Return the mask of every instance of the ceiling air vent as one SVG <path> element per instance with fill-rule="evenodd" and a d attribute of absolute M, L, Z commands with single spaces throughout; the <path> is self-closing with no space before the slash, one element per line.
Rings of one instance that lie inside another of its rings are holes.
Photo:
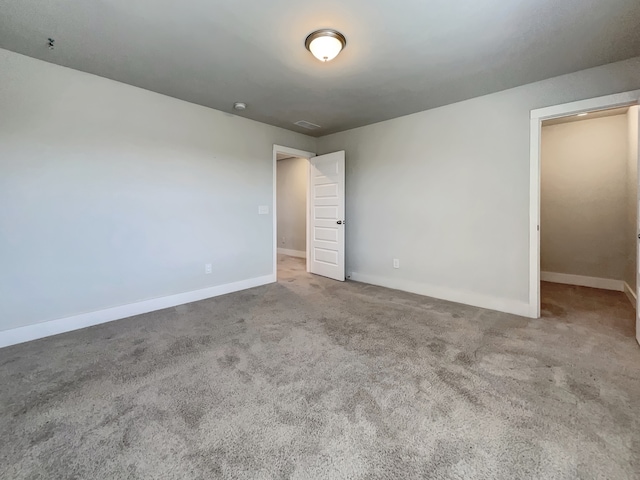
<path fill-rule="evenodd" d="M 311 130 L 321 128 L 320 126 L 303 120 L 293 123 L 296 125 Z"/>

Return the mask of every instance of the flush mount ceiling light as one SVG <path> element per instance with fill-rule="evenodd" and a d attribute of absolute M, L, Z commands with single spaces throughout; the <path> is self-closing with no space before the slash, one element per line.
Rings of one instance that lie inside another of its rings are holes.
<path fill-rule="evenodd" d="M 306 38 L 305 47 L 318 59 L 323 62 L 328 62 L 336 57 L 346 45 L 346 38 L 338 31 L 330 29 L 322 29 L 312 33 Z"/>

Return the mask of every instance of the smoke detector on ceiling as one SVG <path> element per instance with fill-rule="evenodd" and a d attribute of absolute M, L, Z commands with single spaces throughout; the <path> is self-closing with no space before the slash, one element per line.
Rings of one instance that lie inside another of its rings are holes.
<path fill-rule="evenodd" d="M 238 111 L 242 111 L 246 109 L 247 107 L 246 103 L 240 102 L 235 102 L 233 108 Z"/>
<path fill-rule="evenodd" d="M 302 120 L 294 123 L 294 124 L 303 128 L 312 130 L 316 129 L 321 128 L 320 126 L 306 121 Z"/>

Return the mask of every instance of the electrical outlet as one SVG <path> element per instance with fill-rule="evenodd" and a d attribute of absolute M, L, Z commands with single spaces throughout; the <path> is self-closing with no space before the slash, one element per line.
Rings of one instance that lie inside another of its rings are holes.
<path fill-rule="evenodd" d="M 267 205 L 262 205 L 258 207 L 258 213 L 261 215 L 268 215 L 269 213 L 269 206 Z"/>
<path fill-rule="evenodd" d="M 211 274 L 212 272 L 212 264 L 205 264 L 205 274 Z"/>
<path fill-rule="evenodd" d="M 400 263 L 399 259 L 393 259 L 393 268 L 395 269 L 399 269 L 400 267 Z"/>

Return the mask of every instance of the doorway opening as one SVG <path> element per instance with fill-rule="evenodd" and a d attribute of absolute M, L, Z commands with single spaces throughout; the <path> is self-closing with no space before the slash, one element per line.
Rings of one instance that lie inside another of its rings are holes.
<path fill-rule="evenodd" d="M 309 168 L 309 159 L 278 152 L 276 156 L 276 218 L 278 266 L 278 278 L 280 278 L 283 270 L 301 270 L 303 266 L 307 270 L 306 264 L 307 254 L 307 207 Z"/>
<path fill-rule="evenodd" d="M 640 91 L 614 95 L 531 111 L 531 254 L 530 303 L 532 307 L 532 317 L 580 315 L 582 320 L 593 317 L 593 321 L 606 321 L 630 334 L 640 338 L 640 322 L 635 311 L 638 292 L 638 236 L 640 232 L 638 216 L 639 155 Z"/>
<path fill-rule="evenodd" d="M 273 264 L 274 280 L 278 280 L 278 255 L 284 255 L 295 258 L 305 257 L 306 271 L 340 281 L 345 281 L 345 151 L 340 151 L 317 156 L 313 153 L 276 145 L 273 147 Z M 303 175 L 306 175 L 306 184 L 303 186 Z M 301 230 L 304 217 L 304 232 Z M 305 199 L 303 211 L 303 195 Z"/>
<path fill-rule="evenodd" d="M 309 247 L 308 243 L 309 221 L 308 217 L 309 205 L 309 177 L 310 159 L 317 156 L 313 153 L 274 144 L 273 153 L 273 230 L 274 234 L 273 243 L 273 269 L 275 280 L 279 278 L 279 259 L 284 261 L 291 258 L 285 263 L 295 265 L 298 269 L 300 263 L 304 263 L 306 272 L 309 272 L 308 259 Z"/>

